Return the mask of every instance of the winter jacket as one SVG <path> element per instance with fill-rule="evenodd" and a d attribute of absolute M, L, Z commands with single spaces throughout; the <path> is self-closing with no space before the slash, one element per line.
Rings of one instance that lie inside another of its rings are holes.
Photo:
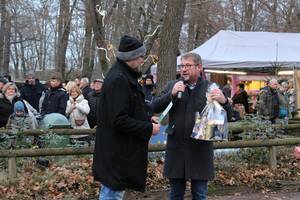
<path fill-rule="evenodd" d="M 244 90 L 243 90 L 239 93 L 237 93 L 232 97 L 233 105 L 236 104 L 242 104 L 244 106 L 246 114 L 247 113 L 249 113 L 249 109 L 248 96 L 247 92 Z"/>
<path fill-rule="evenodd" d="M 67 103 L 66 112 L 66 116 L 69 117 L 69 122 L 70 120 L 71 126 L 75 129 L 89 129 L 90 127 L 88 123 L 87 116 L 89 114 L 90 110 L 90 108 L 86 99 L 84 99 L 83 95 L 79 95 L 75 100 L 70 96 L 68 101 Z M 76 124 L 76 120 L 84 120 L 83 124 L 82 125 Z M 73 138 L 77 138 L 87 136 L 85 135 L 79 135 L 75 136 L 75 135 L 71 137 Z M 73 110 L 73 105 L 71 104 L 75 104 L 75 108 Z"/>
<path fill-rule="evenodd" d="M 82 93 L 85 99 L 89 98 L 88 97 L 88 94 L 93 91 L 89 86 L 87 86 L 82 89 Z"/>
<path fill-rule="evenodd" d="M 41 98 L 42 94 L 45 89 L 44 85 L 40 83 L 38 79 L 35 80 L 35 85 L 29 85 L 27 80 L 24 86 L 20 88 L 21 97 L 30 103 L 30 105 L 38 111 L 39 111 L 39 99 Z"/>
<path fill-rule="evenodd" d="M 138 74 L 123 62 L 118 60 L 111 68 L 106 77 L 103 86 L 98 109 L 99 117 L 99 122 L 97 126 L 93 166 L 93 173 L 95 180 L 100 181 L 102 184 L 115 190 L 123 190 L 126 188 L 141 191 L 145 190 L 148 148 L 148 142 L 151 136 L 152 130 L 152 124 L 150 121 L 149 111 L 146 104 L 142 88 L 137 81 Z"/>
<path fill-rule="evenodd" d="M 258 103 L 257 105 L 258 109 L 257 110 L 259 115 L 261 115 L 269 119 L 273 120 L 279 117 L 279 98 L 277 90 L 273 89 L 272 89 L 268 86 L 267 86 L 260 92 L 259 97 Z"/>
<path fill-rule="evenodd" d="M 0 94 L 0 128 L 3 127 L 5 127 L 11 114 L 13 113 L 14 109 L 14 103 L 23 99 L 19 98 L 21 97 L 15 96 L 11 103 L 4 94 Z M 24 103 L 25 111 L 27 114 L 28 112 L 28 111 Z"/>
<path fill-rule="evenodd" d="M 91 109 L 89 114 L 88 115 L 88 121 L 91 128 L 94 128 L 97 124 L 97 118 L 98 120 L 97 114 L 98 116 L 97 112 L 100 99 L 101 92 L 93 90 L 93 91 L 88 94 L 88 103 Z"/>
<path fill-rule="evenodd" d="M 194 89 L 187 88 L 183 93 L 181 99 L 173 98 L 172 95 L 172 89 L 176 81 L 172 81 L 167 84 L 166 88 L 159 97 L 156 97 L 152 102 L 153 111 L 156 113 L 161 112 L 166 108 L 171 101 L 173 102 L 173 106 L 169 112 L 169 122 L 167 142 L 165 158 L 164 175 L 169 178 L 204 180 L 206 181 L 214 179 L 213 150 L 213 142 L 198 140 L 191 138 L 192 131 L 195 123 L 195 116 L 196 112 L 201 113 L 206 105 L 206 93 L 208 86 L 208 81 L 204 80 L 200 77 L 198 80 Z M 232 110 L 230 104 L 227 102 L 223 107 L 227 112 L 227 118 L 231 119 Z"/>
<path fill-rule="evenodd" d="M 68 97 L 66 93 L 65 89 L 61 88 L 63 87 L 61 86 L 57 88 L 52 88 L 46 92 L 42 106 L 41 114 L 44 115 L 54 113 L 59 113 L 63 115 L 65 115 L 66 108 Z"/>

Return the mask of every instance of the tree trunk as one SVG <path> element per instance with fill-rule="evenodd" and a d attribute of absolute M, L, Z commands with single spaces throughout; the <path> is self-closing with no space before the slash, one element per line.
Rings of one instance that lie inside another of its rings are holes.
<path fill-rule="evenodd" d="M 61 0 L 60 5 L 60 12 L 58 30 L 58 36 L 57 53 L 56 58 L 57 56 L 56 63 L 57 61 L 56 66 L 61 75 L 61 77 L 64 81 L 66 74 L 66 67 L 67 69 L 66 62 L 66 53 L 68 44 L 68 40 L 70 32 L 71 20 L 72 14 L 76 4 L 76 0 L 73 1 L 73 6 L 72 4 L 71 10 L 69 10 L 70 4 L 69 6 L 70 2 L 69 0 Z"/>
<path fill-rule="evenodd" d="M 99 12 L 101 11 L 101 1 L 99 0 L 91 0 L 91 5 L 90 3 L 91 9 L 91 16 L 94 34 L 94 38 L 96 43 L 97 50 L 98 50 L 99 66 L 95 66 L 93 72 L 93 76 L 95 72 L 96 73 L 100 75 L 101 75 L 102 71 L 105 75 L 106 74 L 109 68 L 110 62 L 107 56 L 107 50 L 104 35 L 105 37 L 103 17 Z M 102 76 L 98 77 L 99 78 Z"/>
<path fill-rule="evenodd" d="M 5 39 L 5 28 L 7 17 L 6 4 L 6 0 L 1 0 L 0 3 L 0 14 L 1 18 L 0 29 L 0 74 L 6 73 L 5 69 L 4 68 L 4 57 Z"/>
<path fill-rule="evenodd" d="M 5 28 L 5 34 L 4 38 L 5 36 L 4 51 L 4 56 L 3 63 L 4 71 L 7 75 L 9 73 L 9 69 L 10 55 L 10 48 L 11 32 L 11 24 L 10 17 L 7 17 L 7 20 Z"/>
<path fill-rule="evenodd" d="M 87 77 L 90 79 L 92 75 L 92 71 L 93 69 L 91 64 L 90 66 L 91 60 L 92 42 L 92 29 L 91 12 L 91 8 L 90 3 L 92 3 L 88 0 L 86 0 L 85 3 L 85 38 L 83 50 L 83 51 L 82 72 L 83 76 Z"/>
<path fill-rule="evenodd" d="M 166 15 L 163 24 L 160 40 L 160 45 L 158 54 L 159 58 L 157 70 L 157 77 L 158 93 L 162 90 L 168 81 L 172 79 L 175 79 L 176 75 L 177 62 L 177 58 L 179 39 L 185 9 L 186 1 L 184 0 L 168 0 L 167 5 Z"/>

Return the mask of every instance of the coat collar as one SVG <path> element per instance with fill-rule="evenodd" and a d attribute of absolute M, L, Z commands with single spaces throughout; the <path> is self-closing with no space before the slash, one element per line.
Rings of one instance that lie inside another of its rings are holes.
<path fill-rule="evenodd" d="M 74 100 L 70 95 L 69 99 L 71 103 L 77 102 L 75 103 L 79 103 L 84 100 L 84 96 L 81 94 L 76 98 L 75 102 Z"/>
<path fill-rule="evenodd" d="M 141 73 L 139 72 L 137 72 L 132 69 L 123 61 L 119 59 L 117 59 L 117 68 L 126 74 L 126 75 L 129 79 L 130 83 L 134 85 L 139 85 L 137 81 L 137 78 L 141 76 Z"/>

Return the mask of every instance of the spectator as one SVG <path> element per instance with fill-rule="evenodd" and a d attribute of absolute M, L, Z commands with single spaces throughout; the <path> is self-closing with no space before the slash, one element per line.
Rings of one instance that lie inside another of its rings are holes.
<path fill-rule="evenodd" d="M 293 81 L 289 79 L 288 84 L 289 87 L 287 92 L 289 101 L 289 113 L 291 113 L 291 117 L 294 118 L 295 114 L 297 113 L 296 100 L 296 95 L 295 90 L 293 85 L 294 85 Z"/>
<path fill-rule="evenodd" d="M 0 128 L 3 127 L 5 127 L 8 121 L 9 117 L 13 112 L 14 108 L 14 103 L 21 100 L 20 94 L 17 87 L 14 83 L 9 82 L 5 84 L 2 90 L 3 94 L 0 94 Z M 26 108 L 26 112 L 28 113 L 28 111 Z"/>
<path fill-rule="evenodd" d="M 258 114 L 263 116 L 267 119 L 268 119 L 274 124 L 278 118 L 279 116 L 279 109 L 280 105 L 278 93 L 277 88 L 278 90 L 278 83 L 276 79 L 271 79 L 268 84 L 268 85 L 265 86 L 260 93 L 259 96 L 258 105 L 257 103 L 258 108 L 257 110 Z"/>
<path fill-rule="evenodd" d="M 45 95 L 44 102 L 43 100 L 42 106 L 42 110 L 41 112 L 42 116 L 52 113 L 59 113 L 63 115 L 65 115 L 66 107 L 68 98 L 65 90 L 62 86 L 62 82 L 60 78 L 57 76 L 53 76 L 50 80 L 50 88 Z"/>
<path fill-rule="evenodd" d="M 287 125 L 288 119 L 291 115 L 289 112 L 289 105 L 288 88 L 289 90 L 288 83 L 286 82 L 282 82 L 279 86 L 279 88 L 278 93 L 280 106 L 279 111 L 279 118 L 284 119 L 286 119 L 285 122 Z"/>
<path fill-rule="evenodd" d="M 88 97 L 88 94 L 93 90 L 90 88 L 89 79 L 85 77 L 81 79 L 80 84 L 80 88 L 82 91 L 82 93 L 85 99 L 89 98 Z"/>
<path fill-rule="evenodd" d="M 155 94 L 155 85 L 153 80 L 153 76 L 150 74 L 148 74 L 145 78 L 145 84 L 143 86 L 143 90 L 145 97 L 146 102 L 151 102 L 153 97 Z"/>
<path fill-rule="evenodd" d="M 45 89 L 44 85 L 40 83 L 38 79 L 35 78 L 35 74 L 34 71 L 31 70 L 26 73 L 26 79 L 25 83 L 23 87 L 21 87 L 20 91 L 22 99 L 24 99 L 30 103 L 33 107 L 34 109 L 39 110 L 39 101 L 41 97 L 43 92 Z"/>
<path fill-rule="evenodd" d="M 12 130 L 12 132 L 16 137 L 17 132 L 21 130 L 29 129 L 33 129 L 33 121 L 32 117 L 28 115 L 25 111 L 25 107 L 23 102 L 21 101 L 17 101 L 14 105 L 14 112 L 10 116 L 7 123 L 6 128 Z M 31 146 L 33 142 L 33 138 L 31 137 L 25 137 L 21 139 L 26 143 L 26 146 Z M 13 140 L 12 145 L 11 145 L 14 149 L 16 146 L 16 140 Z"/>
<path fill-rule="evenodd" d="M 91 110 L 88 116 L 88 121 L 91 128 L 94 128 L 97 124 L 97 118 L 98 120 L 97 114 L 99 102 L 100 101 L 100 97 L 103 81 L 102 79 L 95 79 L 93 82 L 94 87 L 93 91 L 88 94 L 88 102 L 91 109 Z"/>
<path fill-rule="evenodd" d="M 70 93 L 70 89 L 76 86 L 78 87 L 80 86 L 77 86 L 76 82 L 74 81 L 69 81 L 66 85 L 65 89 L 66 89 L 68 96 Z"/>
<path fill-rule="evenodd" d="M 81 78 L 79 77 L 78 77 L 74 79 L 74 81 L 79 88 L 80 86 Z"/>
<path fill-rule="evenodd" d="M 223 93 L 226 98 L 231 98 L 231 88 L 232 86 L 231 79 L 228 78 L 227 81 L 226 85 L 223 87 Z"/>
<path fill-rule="evenodd" d="M 89 129 L 90 127 L 88 123 L 87 116 L 90 112 L 90 108 L 86 99 L 85 100 L 83 96 L 81 93 L 80 89 L 76 86 L 75 86 L 70 89 L 69 99 L 67 103 L 66 112 L 66 116 L 70 118 L 69 119 L 71 124 L 74 129 Z M 88 137 L 88 135 L 74 135 L 69 138 L 76 139 Z"/>
<path fill-rule="evenodd" d="M 0 95 L 2 92 L 2 90 L 5 84 L 8 83 L 7 79 L 4 77 L 0 77 Z"/>
<path fill-rule="evenodd" d="M 240 83 L 237 87 L 237 91 L 236 93 L 232 98 L 233 106 L 237 106 L 241 104 L 243 105 L 245 113 L 249 113 L 249 109 L 248 96 L 247 92 L 244 89 L 244 84 Z"/>

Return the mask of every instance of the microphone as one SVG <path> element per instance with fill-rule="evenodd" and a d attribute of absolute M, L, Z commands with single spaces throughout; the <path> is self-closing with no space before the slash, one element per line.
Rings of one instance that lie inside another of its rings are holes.
<path fill-rule="evenodd" d="M 177 99 L 181 99 L 183 94 L 182 90 L 181 92 L 180 90 L 177 94 Z M 185 84 L 184 79 L 181 77 L 179 80 L 179 82 L 183 82 L 181 83 Z"/>

